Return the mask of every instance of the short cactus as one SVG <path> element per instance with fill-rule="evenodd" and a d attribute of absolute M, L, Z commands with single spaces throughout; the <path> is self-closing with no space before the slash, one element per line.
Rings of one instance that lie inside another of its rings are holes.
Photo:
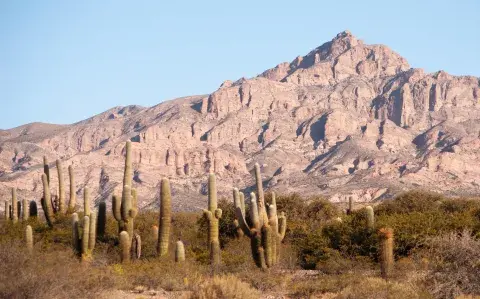
<path fill-rule="evenodd" d="M 170 236 L 171 216 L 171 194 L 169 180 L 165 178 L 161 179 L 160 202 L 160 211 L 158 232 L 157 251 L 157 256 L 163 256 L 168 254 L 169 240 Z"/>
<path fill-rule="evenodd" d="M 38 215 L 37 203 L 36 202 L 32 200 L 31 202 L 30 200 L 29 207 L 29 213 L 30 217 L 37 217 Z"/>
<path fill-rule="evenodd" d="M 29 204 L 27 199 L 26 196 L 23 200 L 22 205 L 22 219 L 23 221 L 27 221 L 29 217 Z"/>
<path fill-rule="evenodd" d="M 12 210 L 12 219 L 13 223 L 17 223 L 18 221 L 18 206 L 17 201 L 16 188 L 12 188 L 11 192 L 12 196 L 12 200 L 11 204 Z"/>
<path fill-rule="evenodd" d="M 25 231 L 25 237 L 26 247 L 29 254 L 32 254 L 33 252 L 33 234 L 32 227 L 29 225 L 27 225 Z"/>
<path fill-rule="evenodd" d="M 152 239 L 154 240 L 155 244 L 157 244 L 159 235 L 159 229 L 157 225 L 152 225 L 151 229 Z"/>
<path fill-rule="evenodd" d="M 180 240 L 179 239 L 176 243 L 175 252 L 175 262 L 179 263 L 180 262 L 184 262 L 185 260 L 185 250 L 183 242 Z"/>
<path fill-rule="evenodd" d="M 374 211 L 372 207 L 370 206 L 368 206 L 364 209 L 366 210 L 367 222 L 367 227 L 370 229 L 374 229 L 375 224 L 375 220 Z"/>
<path fill-rule="evenodd" d="M 58 185 L 59 183 L 58 200 L 59 204 L 58 205 L 58 213 L 62 214 L 66 212 L 65 197 L 65 189 L 63 171 L 62 164 L 60 160 L 56 160 L 56 164 L 58 175 Z"/>
<path fill-rule="evenodd" d="M 393 248 L 394 244 L 393 237 L 393 229 L 389 228 L 383 228 L 379 230 L 380 248 L 379 257 L 381 269 L 381 274 L 383 279 L 388 280 L 393 270 L 394 262 Z"/>
<path fill-rule="evenodd" d="M 70 188 L 70 192 L 69 196 L 70 196 L 68 208 L 69 213 L 70 212 L 74 212 L 76 208 L 76 200 L 75 183 L 74 174 L 72 165 L 69 165 L 68 170 L 69 174 Z"/>
<path fill-rule="evenodd" d="M 100 239 L 103 239 L 105 234 L 106 226 L 106 222 L 107 214 L 106 216 L 107 210 L 106 212 L 107 207 L 106 206 L 106 202 L 103 201 L 99 203 L 98 212 L 97 230 L 97 234 Z"/>
<path fill-rule="evenodd" d="M 130 262 L 130 257 L 131 243 L 129 234 L 125 231 L 122 231 L 119 236 L 120 242 L 121 256 L 121 261 L 122 263 L 126 263 Z"/>
<path fill-rule="evenodd" d="M 264 211 L 266 206 L 264 201 L 256 197 L 255 193 L 251 193 L 250 217 L 252 222 L 252 228 L 247 224 L 245 214 L 245 208 L 242 204 L 240 199 L 236 201 L 238 190 L 234 188 L 234 200 L 236 217 L 239 226 L 245 235 L 251 239 L 251 243 L 252 255 L 257 266 L 261 268 L 267 268 L 272 266 L 278 262 L 281 242 L 285 236 L 287 221 L 285 214 L 283 212 L 278 216 L 275 196 L 272 192 L 272 200 L 268 207 L 268 216 Z M 263 194 L 258 164 L 255 164 L 255 170 L 257 185 L 257 193 Z"/>
<path fill-rule="evenodd" d="M 204 214 L 207 219 L 209 224 L 208 237 L 208 243 L 210 251 L 211 261 L 212 265 L 217 266 L 220 262 L 220 256 L 219 233 L 219 220 L 222 215 L 222 210 L 217 208 L 217 201 L 216 178 L 214 173 L 210 173 L 209 177 L 208 186 L 208 210 L 204 210 Z"/>
<path fill-rule="evenodd" d="M 135 259 L 140 259 L 142 251 L 142 244 L 140 235 L 135 233 L 133 238 L 132 239 L 132 258 Z"/>

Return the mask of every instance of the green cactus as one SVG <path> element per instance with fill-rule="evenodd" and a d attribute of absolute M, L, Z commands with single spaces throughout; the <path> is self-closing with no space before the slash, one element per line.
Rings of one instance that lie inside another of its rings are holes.
<path fill-rule="evenodd" d="M 136 208 L 132 206 L 132 193 L 130 187 L 131 186 L 125 185 L 123 189 L 122 195 L 121 212 L 122 219 L 125 227 L 129 236 L 133 237 L 134 223 L 134 218 L 135 218 L 137 214 L 137 210 Z"/>
<path fill-rule="evenodd" d="M 208 186 L 208 210 L 204 210 L 204 215 L 208 221 L 209 225 L 208 236 L 208 242 L 210 250 L 211 261 L 212 265 L 217 266 L 220 262 L 220 256 L 219 233 L 219 220 L 222 215 L 222 210 L 217 208 L 217 197 L 216 182 L 216 178 L 214 173 L 210 173 L 209 177 Z"/>
<path fill-rule="evenodd" d="M 132 178 L 133 174 L 132 170 L 131 151 L 131 141 L 127 141 L 125 147 L 125 162 L 124 173 L 123 186 L 127 185 L 131 187 L 132 185 Z"/>
<path fill-rule="evenodd" d="M 175 252 L 175 262 L 179 263 L 185 261 L 185 250 L 183 242 L 180 240 L 179 239 L 176 243 Z"/>
<path fill-rule="evenodd" d="M 72 165 L 69 165 L 68 170 L 69 174 L 70 188 L 70 192 L 69 197 L 70 195 L 68 210 L 68 212 L 72 213 L 75 211 L 76 207 L 76 198 L 75 185 L 75 181 L 73 169 Z"/>
<path fill-rule="evenodd" d="M 364 209 L 366 209 L 367 219 L 367 227 L 370 229 L 374 229 L 375 224 L 375 220 L 374 211 L 372 207 L 370 206 L 368 206 Z"/>
<path fill-rule="evenodd" d="M 51 195 L 47 176 L 44 172 L 42 175 L 43 190 L 42 207 L 43 208 L 45 217 L 47 222 L 50 227 L 53 227 L 54 220 L 54 216 L 53 209 L 51 203 Z"/>
<path fill-rule="evenodd" d="M 50 183 L 50 173 L 49 166 L 46 156 L 44 156 L 43 159 L 44 169 L 44 173 L 47 177 L 47 181 L 49 185 Z"/>
<path fill-rule="evenodd" d="M 135 233 L 133 238 L 132 241 L 132 255 L 133 259 L 140 259 L 142 251 L 142 244 L 140 235 Z"/>
<path fill-rule="evenodd" d="M 122 231 L 119 236 L 120 241 L 121 257 L 121 261 L 122 263 L 126 263 L 130 262 L 130 257 L 131 243 L 129 234 L 125 231 Z"/>
<path fill-rule="evenodd" d="M 81 254 L 81 239 L 80 235 L 79 218 L 77 213 L 73 213 L 72 216 L 72 246 L 76 254 Z"/>
<path fill-rule="evenodd" d="M 25 237 L 26 247 L 29 254 L 32 254 L 33 252 L 33 234 L 32 227 L 29 225 L 27 225 L 25 231 Z"/>
<path fill-rule="evenodd" d="M 113 215 L 116 220 L 118 224 L 118 229 L 119 233 L 124 230 L 124 226 L 125 227 L 123 219 L 122 220 L 121 209 L 122 205 L 121 204 L 121 198 L 116 195 L 112 195 L 112 207 Z"/>
<path fill-rule="evenodd" d="M 244 206 L 244 197 L 240 195 L 238 188 L 234 188 L 233 191 L 234 202 L 234 206 L 238 206 L 242 209 L 243 206 L 243 213 L 245 213 Z M 235 216 L 234 224 L 236 231 L 236 237 L 238 238 L 242 238 L 244 235 L 239 223 L 239 220 Z"/>
<path fill-rule="evenodd" d="M 4 216 L 5 220 L 10 220 L 10 204 L 8 200 L 5 200 L 5 207 Z"/>
<path fill-rule="evenodd" d="M 90 192 L 89 188 L 85 187 L 84 190 L 84 216 L 89 216 L 91 212 L 90 205 Z"/>
<path fill-rule="evenodd" d="M 96 241 L 96 219 L 96 214 L 95 212 L 91 212 L 89 216 L 90 226 L 89 225 L 89 230 L 88 249 L 90 253 L 91 253 L 95 247 Z"/>
<path fill-rule="evenodd" d="M 351 195 L 349 198 L 347 213 L 349 216 L 353 211 L 354 202 L 353 204 L 353 198 Z"/>
<path fill-rule="evenodd" d="M 90 216 L 84 216 L 83 221 L 83 227 L 80 233 L 79 218 L 77 213 L 72 213 L 72 246 L 75 252 L 75 253 L 79 255 L 82 261 L 91 261 L 94 248 L 95 248 L 96 238 L 96 217 L 95 212 L 91 212 Z"/>
<path fill-rule="evenodd" d="M 97 230 L 97 234 L 100 239 L 103 239 L 105 234 L 106 226 L 106 217 L 107 219 L 106 210 L 106 203 L 107 202 L 103 201 L 99 203 L 98 214 Z"/>
<path fill-rule="evenodd" d="M 258 206 L 259 222 L 261 228 L 265 222 L 268 222 L 268 220 L 264 198 L 263 183 L 261 176 L 260 167 L 258 163 L 255 163 L 254 167 L 255 169 L 255 177 L 257 193 L 258 201 Z"/>
<path fill-rule="evenodd" d="M 157 251 L 157 255 L 161 257 L 168 254 L 169 241 L 170 237 L 171 215 L 171 194 L 169 180 L 165 178 L 161 179 L 160 202 L 160 211 L 158 231 Z"/>
<path fill-rule="evenodd" d="M 83 226 L 81 244 L 81 250 L 82 260 L 83 260 L 87 259 L 88 253 L 89 242 L 90 224 L 90 220 L 89 216 L 84 216 L 83 221 Z"/>
<path fill-rule="evenodd" d="M 38 215 L 37 203 L 36 202 L 32 200 L 31 202 L 30 200 L 29 207 L 29 213 L 30 217 L 37 217 Z"/>
<path fill-rule="evenodd" d="M 238 222 L 238 226 L 243 232 L 247 236 L 251 239 L 251 245 L 252 255 L 257 266 L 261 268 L 266 268 L 271 267 L 277 263 L 279 259 L 280 247 L 281 242 L 285 236 L 287 221 L 284 211 L 278 216 L 275 196 L 272 192 L 272 201 L 268 206 L 268 215 L 263 212 L 267 206 L 262 199 L 256 197 L 255 193 L 251 192 L 250 211 L 250 216 L 252 223 L 251 229 L 246 221 L 245 212 L 245 208 L 241 201 L 240 196 L 238 200 L 236 199 L 238 190 L 234 188 L 234 201 L 236 218 Z M 256 179 L 257 183 L 261 183 L 258 164 L 256 164 L 255 168 Z M 262 187 L 257 185 L 257 190 L 262 190 Z M 263 194 L 263 191 L 256 191 L 260 194 Z"/>
<path fill-rule="evenodd" d="M 65 199 L 65 190 L 64 181 L 63 170 L 61 161 L 57 159 L 56 161 L 56 165 L 58 174 L 58 184 L 59 182 L 58 197 L 59 203 L 58 207 L 58 211 L 61 215 L 62 214 L 66 212 Z"/>
<path fill-rule="evenodd" d="M 27 198 L 25 197 L 23 200 L 22 207 L 22 212 L 23 214 L 22 219 L 23 221 L 27 221 L 29 217 L 29 206 Z"/>
<path fill-rule="evenodd" d="M 393 234 L 393 229 L 389 228 L 381 228 L 379 232 L 380 245 L 379 258 L 381 269 L 381 274 L 383 279 L 387 280 L 389 279 L 393 270 L 394 264 L 393 245 L 394 247 Z"/>
<path fill-rule="evenodd" d="M 17 201 L 16 188 L 12 188 L 11 190 L 12 198 L 12 204 L 11 202 L 12 209 L 12 219 L 13 223 L 17 223 L 18 221 L 18 206 Z"/>

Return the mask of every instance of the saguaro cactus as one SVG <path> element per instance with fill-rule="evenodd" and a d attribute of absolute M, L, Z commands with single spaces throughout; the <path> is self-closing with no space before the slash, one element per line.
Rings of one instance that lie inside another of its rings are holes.
<path fill-rule="evenodd" d="M 372 207 L 370 206 L 368 206 L 364 209 L 366 210 L 367 220 L 367 227 L 370 229 L 374 229 L 375 224 L 374 211 Z"/>
<path fill-rule="evenodd" d="M 160 202 L 160 206 L 159 227 L 158 231 L 157 252 L 158 256 L 163 256 L 168 254 L 169 240 L 170 236 L 171 216 L 171 194 L 169 180 L 165 178 L 161 179 Z"/>
<path fill-rule="evenodd" d="M 217 201 L 216 178 L 214 173 L 210 173 L 209 177 L 208 186 L 208 210 L 204 210 L 204 214 L 207 219 L 209 224 L 208 237 L 208 244 L 210 249 L 211 263 L 214 265 L 218 265 L 220 262 L 220 255 L 219 232 L 219 220 L 222 215 L 222 210 L 217 208 Z"/>
<path fill-rule="evenodd" d="M 80 235 L 79 218 L 77 213 L 73 213 L 72 216 L 72 246 L 74 250 L 77 254 L 81 254 L 81 239 Z"/>
<path fill-rule="evenodd" d="M 380 246 L 379 258 L 380 262 L 382 279 L 383 277 L 386 281 L 389 278 L 393 269 L 394 264 L 393 245 L 394 247 L 393 234 L 393 229 L 389 228 L 383 228 L 379 230 Z"/>
<path fill-rule="evenodd" d="M 80 234 L 78 213 L 72 213 L 72 245 L 76 253 L 80 255 L 82 261 L 87 261 L 91 260 L 96 241 L 96 228 L 95 213 L 93 212 L 88 216 L 84 216 L 83 221 L 83 225 L 81 234 Z"/>
<path fill-rule="evenodd" d="M 50 183 L 50 174 L 49 165 L 47 159 L 47 158 L 45 155 L 43 158 L 44 169 L 44 173 L 47 177 L 47 181 L 49 185 Z"/>
<path fill-rule="evenodd" d="M 53 226 L 54 216 L 53 209 L 51 203 L 51 195 L 47 176 L 44 172 L 42 175 L 43 191 L 42 206 L 44 210 L 45 217 L 48 224 L 51 228 Z"/>
<path fill-rule="evenodd" d="M 243 214 L 245 214 L 245 206 L 243 193 L 240 193 L 238 189 L 234 187 L 233 191 L 234 205 L 236 208 L 237 206 L 241 208 Z M 234 225 L 236 229 L 236 238 L 240 238 L 244 236 L 243 230 L 241 229 L 237 215 L 235 215 Z"/>
<path fill-rule="evenodd" d="M 22 208 L 22 217 L 23 221 L 27 221 L 29 217 L 29 206 L 27 198 L 26 197 L 23 199 Z"/>
<path fill-rule="evenodd" d="M 348 205 L 347 214 L 350 215 L 353 211 L 353 205 L 354 205 L 353 201 L 353 197 L 351 195 L 349 198 Z"/>
<path fill-rule="evenodd" d="M 132 258 L 135 259 L 140 259 L 142 250 L 142 244 L 140 235 L 135 233 L 133 238 L 132 239 Z"/>
<path fill-rule="evenodd" d="M 58 207 L 58 213 L 62 214 L 66 212 L 65 197 L 65 189 L 63 171 L 62 165 L 61 161 L 57 159 L 56 161 L 56 165 L 58 174 L 58 182 L 59 186 L 58 193 L 58 198 L 59 202 Z"/>
<path fill-rule="evenodd" d="M 11 192 L 12 196 L 12 201 L 11 205 L 12 209 L 12 219 L 13 223 L 17 223 L 18 219 L 18 206 L 17 201 L 16 188 L 12 188 Z"/>
<path fill-rule="evenodd" d="M 119 236 L 120 241 L 121 257 L 121 262 L 124 263 L 128 263 L 130 260 L 130 256 L 131 244 L 130 237 L 126 231 L 122 231 Z"/>
<path fill-rule="evenodd" d="M 99 203 L 98 213 L 97 230 L 97 234 L 99 238 L 103 238 L 105 234 L 106 226 L 106 216 L 107 218 L 106 211 L 106 202 L 103 201 Z"/>
<path fill-rule="evenodd" d="M 176 243 L 175 252 L 175 262 L 184 262 L 185 260 L 185 250 L 183 242 L 180 240 L 179 239 Z"/>
<path fill-rule="evenodd" d="M 122 195 L 121 212 L 122 219 L 125 227 L 130 237 L 133 237 L 134 223 L 134 218 L 136 217 L 137 213 L 137 208 L 132 206 L 132 192 L 130 186 L 126 185 L 125 185 L 123 189 Z"/>
<path fill-rule="evenodd" d="M 10 204 L 8 200 L 5 200 L 5 207 L 4 216 L 5 220 L 10 220 Z"/>
<path fill-rule="evenodd" d="M 33 234 L 32 227 L 29 225 L 28 224 L 25 230 L 25 237 L 26 247 L 27 249 L 29 254 L 32 254 L 33 252 Z"/>
<path fill-rule="evenodd" d="M 254 167 L 255 171 L 255 177 L 257 193 L 258 201 L 258 207 L 259 221 L 260 227 L 263 226 L 264 222 L 268 222 L 268 218 L 266 210 L 265 200 L 264 199 L 263 182 L 261 176 L 260 167 L 258 163 L 255 163 Z"/>
<path fill-rule="evenodd" d="M 264 201 L 256 197 L 255 193 L 251 192 L 250 211 L 250 215 L 253 226 L 250 228 L 245 219 L 245 208 L 242 204 L 240 199 L 236 200 L 235 198 L 241 198 L 236 187 L 233 192 L 236 215 L 240 227 L 246 236 L 251 239 L 251 245 L 252 255 L 257 266 L 263 268 L 271 267 L 279 260 L 279 246 L 285 235 L 287 223 L 286 217 L 283 211 L 278 217 L 275 196 L 272 192 L 272 201 L 268 207 L 268 215 L 262 215 L 266 206 Z M 257 190 L 262 190 L 261 186 L 257 186 Z M 257 171 L 256 172 L 256 178 L 260 177 Z M 262 194 L 263 190 L 258 193 Z M 259 182 L 258 178 L 256 181 Z"/>
<path fill-rule="evenodd" d="M 72 165 L 69 165 L 68 169 L 69 175 L 70 186 L 70 191 L 69 198 L 70 196 L 68 210 L 70 212 L 74 212 L 76 208 L 76 200 L 75 183 L 74 174 Z"/>

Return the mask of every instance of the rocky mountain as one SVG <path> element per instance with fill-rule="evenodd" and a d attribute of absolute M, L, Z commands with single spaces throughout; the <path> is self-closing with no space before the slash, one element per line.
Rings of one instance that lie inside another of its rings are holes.
<path fill-rule="evenodd" d="M 255 162 L 261 163 L 265 187 L 282 192 L 297 192 L 305 195 L 322 194 L 334 201 L 345 201 L 350 195 L 357 201 L 370 201 L 383 198 L 404 190 L 420 187 L 450 194 L 467 195 L 480 193 L 480 168 L 475 164 L 480 158 L 480 79 L 472 76 L 452 76 L 443 71 L 429 74 L 420 69 L 411 68 L 406 60 L 384 45 L 367 45 L 348 32 L 342 32 L 331 41 L 290 62 L 282 63 L 254 78 L 226 81 L 212 94 L 180 98 L 147 108 L 137 106 L 117 107 L 78 123 L 65 126 L 35 123 L 0 132 L 0 197 L 9 199 L 9 187 L 18 187 L 19 196 L 39 200 L 42 190 L 40 178 L 44 154 L 51 162 L 51 173 L 55 174 L 55 159 L 63 159 L 65 168 L 71 164 L 75 169 L 77 193 L 81 196 L 83 187 L 88 185 L 96 196 L 95 201 L 108 200 L 113 192 L 119 192 L 123 174 L 123 159 L 125 140 L 133 140 L 134 180 L 143 207 L 158 206 L 158 183 L 164 175 L 171 179 L 175 209 L 196 209 L 205 206 L 206 181 L 209 170 L 218 174 L 218 190 L 229 198 L 233 185 L 248 190 L 254 184 L 250 173 Z M 56 189 L 56 174 L 51 187 Z"/>

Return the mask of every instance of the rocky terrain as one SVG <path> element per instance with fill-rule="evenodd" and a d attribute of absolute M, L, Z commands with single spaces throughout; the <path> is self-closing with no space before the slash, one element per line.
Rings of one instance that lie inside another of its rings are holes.
<path fill-rule="evenodd" d="M 42 192 L 40 176 L 43 170 L 43 155 L 51 162 L 54 187 L 56 183 L 55 159 L 62 159 L 66 178 L 68 165 L 73 165 L 76 177 L 76 190 L 80 197 L 86 184 L 90 187 L 97 203 L 103 200 L 110 202 L 111 193 L 120 191 L 123 174 L 125 140 L 133 141 L 134 179 L 142 207 L 158 206 L 158 183 L 164 175 L 170 178 L 173 190 L 174 205 L 177 210 L 191 210 L 206 207 L 206 173 L 213 170 L 217 175 L 219 193 L 229 197 L 233 186 L 248 190 L 253 184 L 251 172 L 255 161 L 261 164 L 265 187 L 282 192 L 297 192 L 305 195 L 322 194 L 334 201 L 344 201 L 351 195 L 357 203 L 381 199 L 401 191 L 419 187 L 454 195 L 480 194 L 480 169 L 476 163 L 480 158 L 480 79 L 472 76 L 453 76 L 443 71 L 429 74 L 420 69 L 411 68 L 406 60 L 384 45 L 367 45 L 348 32 L 342 32 L 331 41 L 290 62 L 282 63 L 254 78 L 223 82 L 218 90 L 209 95 L 190 96 L 161 103 L 149 108 L 136 106 L 116 107 L 81 122 L 66 126 L 34 123 L 8 130 L 0 130 L 0 197 L 9 198 L 9 187 L 18 187 L 19 196 L 39 200 Z"/>

